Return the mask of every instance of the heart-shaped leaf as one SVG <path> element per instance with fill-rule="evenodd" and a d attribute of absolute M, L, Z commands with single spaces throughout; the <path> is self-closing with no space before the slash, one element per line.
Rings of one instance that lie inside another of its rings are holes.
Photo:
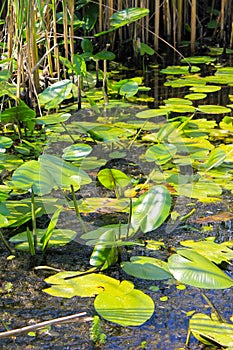
<path fill-rule="evenodd" d="M 212 345 L 216 345 L 216 342 L 220 346 L 225 348 L 232 349 L 233 345 L 233 323 L 220 322 L 219 320 L 211 318 L 207 315 L 200 313 L 195 313 L 190 320 L 189 327 L 192 333 L 197 339 L 205 344 Z"/>
<path fill-rule="evenodd" d="M 168 266 L 171 273 L 173 274 L 174 278 L 181 282 L 198 288 L 215 289 L 220 289 L 229 288 L 233 286 L 233 280 L 222 271 L 214 264 L 209 260 L 203 256 L 196 252 L 190 249 L 178 249 L 176 254 L 171 255 L 168 260 Z"/>
<path fill-rule="evenodd" d="M 154 311 L 154 303 L 152 299 L 147 295 L 137 289 L 133 289 L 133 283 L 126 281 L 122 281 L 118 287 L 109 291 L 105 290 L 97 296 L 94 302 L 95 309 L 99 314 L 101 316 L 107 320 L 124 326 L 137 326 L 141 325 L 147 321 L 152 315 Z"/>
<path fill-rule="evenodd" d="M 156 259 L 151 257 L 138 256 L 134 256 L 130 258 L 130 262 L 123 262 L 121 265 L 122 269 L 128 274 L 138 278 L 146 279 L 151 280 L 161 280 L 168 279 L 173 277 L 169 271 L 168 268 L 167 263 L 161 260 Z"/>

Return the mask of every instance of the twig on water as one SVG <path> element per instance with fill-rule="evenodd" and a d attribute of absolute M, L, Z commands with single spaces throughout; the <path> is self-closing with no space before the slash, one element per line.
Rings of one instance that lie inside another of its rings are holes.
<path fill-rule="evenodd" d="M 82 312 L 82 313 L 75 314 L 67 316 L 61 317 L 46 321 L 42 322 L 32 325 L 8 331 L 2 332 L 0 332 L 0 338 L 10 337 L 19 335 L 26 332 L 27 333 L 31 331 L 33 331 L 55 324 L 73 322 L 78 318 L 79 318 L 83 317 L 85 318 L 81 320 L 85 322 L 94 320 L 93 319 L 93 317 L 85 317 L 83 316 L 86 316 L 86 312 Z"/>

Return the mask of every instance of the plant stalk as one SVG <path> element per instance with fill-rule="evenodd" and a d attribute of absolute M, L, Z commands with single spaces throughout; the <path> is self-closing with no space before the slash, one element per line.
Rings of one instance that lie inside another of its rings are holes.
<path fill-rule="evenodd" d="M 73 185 L 71 185 L 71 189 L 72 197 L 74 204 L 76 214 L 79 221 L 81 225 L 84 232 L 87 233 L 87 229 L 81 217 L 78 207 L 77 200 L 75 194 Z"/>

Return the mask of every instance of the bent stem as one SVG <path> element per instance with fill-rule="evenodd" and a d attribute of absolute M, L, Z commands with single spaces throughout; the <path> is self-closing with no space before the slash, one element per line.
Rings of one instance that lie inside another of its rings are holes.
<path fill-rule="evenodd" d="M 9 253 L 13 255 L 14 254 L 14 250 L 12 249 L 3 235 L 1 229 L 0 232 L 0 237 L 4 245 L 8 251 Z"/>
<path fill-rule="evenodd" d="M 84 232 L 87 233 L 87 229 L 81 217 L 78 207 L 77 200 L 75 194 L 73 185 L 71 185 L 71 189 L 72 197 L 74 204 L 75 211 L 78 219 L 82 227 Z"/>

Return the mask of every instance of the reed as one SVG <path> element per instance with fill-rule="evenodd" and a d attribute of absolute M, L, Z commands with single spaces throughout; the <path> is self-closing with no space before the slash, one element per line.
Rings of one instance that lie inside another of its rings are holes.
<path fill-rule="evenodd" d="M 191 5 L 191 53 L 194 53 L 195 48 L 196 36 L 196 19 L 197 11 L 196 13 L 197 8 L 197 4 L 196 0 L 192 0 Z"/>
<path fill-rule="evenodd" d="M 16 77 L 17 97 L 20 97 L 21 88 L 28 88 L 32 95 L 36 95 L 40 88 L 39 73 L 47 74 L 60 80 L 61 74 L 59 58 L 60 54 L 72 62 L 76 47 L 80 50 L 80 37 L 90 36 L 109 29 L 111 16 L 117 11 L 133 7 L 148 8 L 150 12 L 149 16 L 143 18 L 137 22 L 121 27 L 117 31 L 98 38 L 99 48 L 103 48 L 108 42 L 112 43 L 110 49 L 117 49 L 132 40 L 135 55 L 139 55 L 140 43 L 145 43 L 153 47 L 157 52 L 160 48 L 160 40 L 176 47 L 184 38 L 185 32 L 184 27 L 185 23 L 191 28 L 190 39 L 191 52 L 194 52 L 198 26 L 202 26 L 204 19 L 206 23 L 214 18 L 216 8 L 220 13 L 216 23 L 216 29 L 213 33 L 217 41 L 218 37 L 221 42 L 227 42 L 232 47 L 233 39 L 232 0 L 203 0 L 201 8 L 197 0 L 124 0 L 120 1 L 114 0 L 93 0 L 83 4 L 81 9 L 77 10 L 77 1 L 71 0 L 3 0 L 0 6 L 0 18 L 5 21 L 4 27 L 0 25 L 0 33 L 4 42 L 1 46 L 1 54 L 9 59 L 9 68 Z M 75 30 L 75 17 L 82 19 L 88 6 L 93 3 L 97 4 L 98 12 L 98 17 L 93 30 L 87 31 L 85 25 Z M 57 11 L 62 11 L 63 23 L 57 23 Z M 202 10 L 206 7 L 210 7 L 210 14 Z M 17 70 L 15 71 L 13 61 L 17 62 Z M 220 26 L 220 31 L 217 30 Z"/>

